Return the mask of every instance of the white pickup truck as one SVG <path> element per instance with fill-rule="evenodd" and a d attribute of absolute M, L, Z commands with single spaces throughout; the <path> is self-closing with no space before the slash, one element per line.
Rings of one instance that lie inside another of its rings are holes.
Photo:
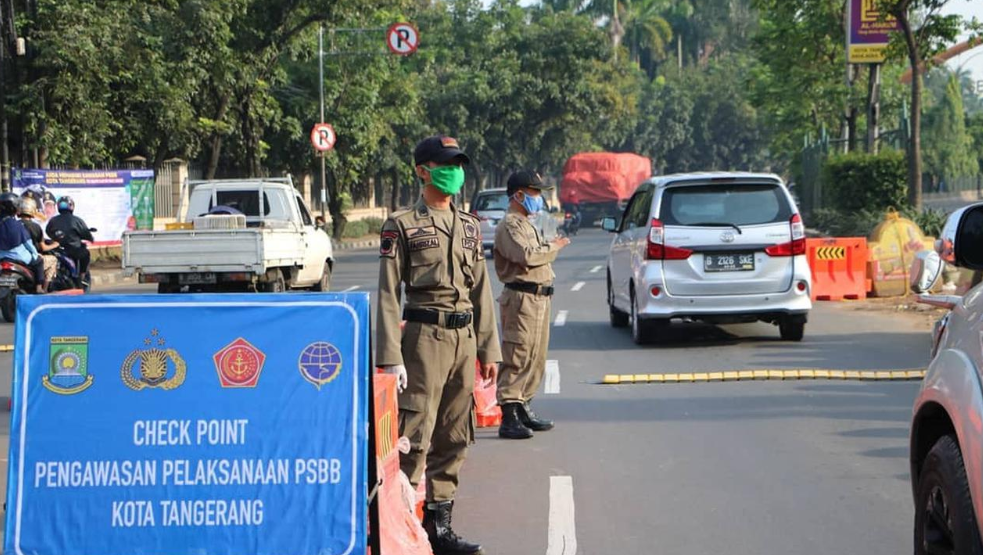
<path fill-rule="evenodd" d="M 281 292 L 291 289 L 329 290 L 333 259 L 331 240 L 326 233 L 315 228 L 310 211 L 288 177 L 189 182 L 191 191 L 186 218 L 165 231 L 129 231 L 123 235 L 123 270 L 126 275 L 138 275 L 140 283 L 157 283 L 159 293 L 241 291 Z"/>

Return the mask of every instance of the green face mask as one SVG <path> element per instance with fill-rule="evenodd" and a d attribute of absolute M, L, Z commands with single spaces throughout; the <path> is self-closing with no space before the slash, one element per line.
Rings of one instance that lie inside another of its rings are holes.
<path fill-rule="evenodd" d="M 422 166 L 431 174 L 432 183 L 437 190 L 447 195 L 455 195 L 459 193 L 464 183 L 465 177 L 465 173 L 463 167 L 455 165 L 449 166 L 442 166 L 431 168 L 427 166 Z"/>

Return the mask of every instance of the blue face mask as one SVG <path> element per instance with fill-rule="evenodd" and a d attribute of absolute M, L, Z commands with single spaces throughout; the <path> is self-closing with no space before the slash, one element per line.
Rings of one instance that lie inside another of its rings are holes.
<path fill-rule="evenodd" d="M 540 196 L 532 196 L 524 193 L 523 196 L 524 197 L 521 203 L 526 212 L 531 215 L 538 213 L 544 208 L 544 199 Z"/>

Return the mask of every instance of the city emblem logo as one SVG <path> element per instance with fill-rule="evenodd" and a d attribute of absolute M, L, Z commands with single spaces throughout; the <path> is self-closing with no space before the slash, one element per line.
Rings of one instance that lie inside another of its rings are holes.
<path fill-rule="evenodd" d="M 304 348 L 299 359 L 299 369 L 304 379 L 313 384 L 319 389 L 336 378 L 341 372 L 343 362 L 341 353 L 335 346 L 327 342 L 315 342 Z"/>
<path fill-rule="evenodd" d="M 160 388 L 166 390 L 175 389 L 184 383 L 186 375 L 186 363 L 174 348 L 165 349 L 166 342 L 157 329 L 153 329 L 149 338 L 144 339 L 144 345 L 150 348 L 142 350 L 138 349 L 131 352 L 124 361 L 121 368 L 121 376 L 124 383 L 129 388 L 137 391 L 149 388 Z"/>
<path fill-rule="evenodd" d="M 67 395 L 79 393 L 93 384 L 93 377 L 88 372 L 87 364 L 88 346 L 88 337 L 51 337 L 50 344 L 48 373 L 42 377 L 42 384 L 49 390 L 55 393 Z"/>
<path fill-rule="evenodd" d="M 214 360 L 222 388 L 252 388 L 256 386 L 266 358 L 265 354 L 241 337 L 214 354 Z"/>

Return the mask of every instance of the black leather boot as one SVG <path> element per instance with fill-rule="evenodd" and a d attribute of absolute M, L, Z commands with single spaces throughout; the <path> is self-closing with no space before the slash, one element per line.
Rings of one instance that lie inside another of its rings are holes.
<path fill-rule="evenodd" d="M 505 439 L 527 439 L 533 437 L 533 432 L 521 422 L 520 411 L 521 403 L 507 403 L 501 406 L 502 412 L 502 421 L 499 430 L 499 437 Z"/>
<path fill-rule="evenodd" d="M 519 407 L 518 411 L 521 422 L 524 425 L 535 432 L 546 431 L 553 429 L 554 425 L 554 422 L 550 420 L 539 418 L 532 410 L 528 403 L 523 403 L 518 405 Z"/>
<path fill-rule="evenodd" d="M 482 555 L 482 549 L 480 545 L 470 543 L 456 535 L 451 526 L 452 518 L 453 500 L 444 502 L 428 503 L 425 508 L 424 513 L 423 526 L 429 537 L 433 555 Z"/>

